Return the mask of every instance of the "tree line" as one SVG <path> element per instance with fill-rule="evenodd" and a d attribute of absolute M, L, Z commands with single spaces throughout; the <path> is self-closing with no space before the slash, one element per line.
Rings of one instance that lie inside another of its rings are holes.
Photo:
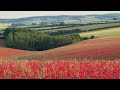
<path fill-rule="evenodd" d="M 62 46 L 72 44 L 80 41 L 81 39 L 79 38 L 81 38 L 79 34 L 62 35 L 57 36 L 53 36 L 49 35 L 46 33 L 35 30 L 31 30 L 30 28 L 7 28 L 6 30 L 5 28 L 4 37 L 6 46 L 12 48 L 27 50 L 32 50 L 39 51 L 46 50 Z"/>
<path fill-rule="evenodd" d="M 75 29 L 71 30 L 59 30 L 54 32 L 48 31 L 44 33 L 48 33 L 46 34 L 53 36 L 60 35 L 71 34 L 76 33 L 85 32 L 83 30 L 79 29 Z"/>

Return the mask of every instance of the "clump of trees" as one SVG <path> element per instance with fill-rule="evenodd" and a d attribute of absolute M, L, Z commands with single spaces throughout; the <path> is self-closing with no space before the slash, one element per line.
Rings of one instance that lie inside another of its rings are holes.
<path fill-rule="evenodd" d="M 51 36 L 47 34 L 36 30 L 32 30 L 29 28 L 7 28 L 4 33 L 5 42 L 7 47 L 15 48 L 19 49 L 28 50 L 35 50 L 37 51 L 50 49 L 66 45 L 72 44 L 80 41 L 80 36 L 79 34 L 63 35 L 55 36 Z"/>

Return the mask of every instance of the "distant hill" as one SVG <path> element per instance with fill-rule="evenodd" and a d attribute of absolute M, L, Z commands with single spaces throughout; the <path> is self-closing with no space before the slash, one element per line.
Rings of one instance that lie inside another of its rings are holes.
<path fill-rule="evenodd" d="M 66 23 L 90 23 L 91 21 L 94 22 L 104 21 L 109 20 L 113 20 L 115 18 L 118 20 L 120 20 L 120 14 L 116 13 L 110 13 L 111 14 L 96 15 L 98 14 L 90 15 L 67 15 L 53 16 L 37 16 L 29 17 L 14 19 L 0 19 L 0 22 L 9 23 L 15 23 L 19 24 L 17 23 L 28 24 L 37 23 L 38 24 L 42 22 L 45 22 L 49 24 L 50 23 L 64 22 L 63 21 Z"/>

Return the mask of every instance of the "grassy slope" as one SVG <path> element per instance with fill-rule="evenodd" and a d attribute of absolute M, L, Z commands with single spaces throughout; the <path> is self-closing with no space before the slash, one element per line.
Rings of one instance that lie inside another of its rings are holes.
<path fill-rule="evenodd" d="M 87 37 L 85 36 L 89 37 L 93 35 L 96 37 L 102 37 L 115 36 L 120 36 L 120 27 L 115 28 L 105 29 L 98 31 L 94 31 L 82 33 L 79 35 L 82 37 Z"/>
<path fill-rule="evenodd" d="M 51 59 L 54 60 L 58 59 L 67 60 L 75 58 L 80 59 L 86 58 L 89 59 L 93 58 L 98 59 L 107 59 L 111 60 L 115 59 L 120 58 L 120 37 L 119 37 L 115 36 L 117 37 L 101 38 L 93 40 L 89 40 L 81 42 L 74 44 L 61 47 L 49 50 L 44 51 L 26 55 L 20 57 L 16 57 L 19 59 L 34 60 L 47 60 Z"/>

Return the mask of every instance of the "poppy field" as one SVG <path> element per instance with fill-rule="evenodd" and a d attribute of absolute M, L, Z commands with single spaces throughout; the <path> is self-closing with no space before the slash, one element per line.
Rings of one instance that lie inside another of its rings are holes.
<path fill-rule="evenodd" d="M 63 61 L 59 61 L 55 62 L 51 61 L 47 62 L 31 61 L 20 61 L 18 62 L 1 62 L 0 65 L 0 79 L 116 79 L 120 78 L 120 62 L 116 61 L 117 62 L 105 62 L 107 61 L 99 62 L 83 62 L 71 61 L 67 62 Z"/>
<path fill-rule="evenodd" d="M 0 47 L 0 58 L 9 58 L 17 55 L 21 55 L 29 53 L 29 51 L 21 50 L 14 49 L 2 47 Z"/>
<path fill-rule="evenodd" d="M 109 37 L 107 38 L 102 38 L 93 40 L 89 40 L 74 44 L 61 47 L 49 50 L 38 52 L 33 53 L 33 52 L 21 50 L 6 48 L 1 47 L 0 50 L 0 79 L 120 79 L 120 37 Z"/>
<path fill-rule="evenodd" d="M 19 57 L 15 57 L 15 59 L 18 58 L 16 59 L 25 60 L 23 59 L 30 60 L 38 60 L 42 61 L 47 60 L 58 60 L 62 59 L 66 60 L 73 59 L 94 59 L 92 60 L 96 59 L 100 60 L 101 59 L 110 60 L 119 59 L 120 57 L 120 37 L 108 37 L 106 38 L 101 38 L 93 40 L 88 40 L 80 42 L 75 44 L 64 46 L 57 48 L 53 49 L 40 52 L 38 52 L 31 54 L 23 55 Z"/>

